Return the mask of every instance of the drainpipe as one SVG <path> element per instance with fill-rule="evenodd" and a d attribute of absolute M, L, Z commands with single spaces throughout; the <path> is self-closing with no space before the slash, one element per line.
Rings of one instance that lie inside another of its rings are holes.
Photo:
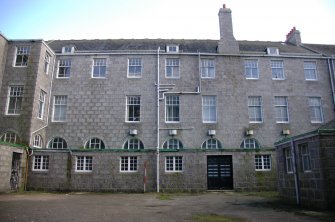
<path fill-rule="evenodd" d="M 327 59 L 329 73 L 331 84 L 332 94 L 333 100 L 333 104 L 334 110 L 335 112 L 335 97 L 334 82 L 334 67 L 333 59 Z"/>
<path fill-rule="evenodd" d="M 295 145 L 294 140 L 292 137 L 291 144 L 291 150 L 293 162 L 292 165 L 293 165 L 293 169 L 295 184 L 296 200 L 297 205 L 300 205 L 300 191 L 299 180 L 297 166 L 297 159 L 295 149 Z"/>
<path fill-rule="evenodd" d="M 160 75 L 159 71 L 160 65 L 160 47 L 158 47 L 157 52 L 157 147 L 156 151 L 157 157 L 157 169 L 156 173 L 157 181 L 157 191 L 159 194 L 160 190 L 160 166 L 159 168 L 160 160 L 160 155 L 159 151 L 160 141 L 160 103 L 159 97 L 160 89 Z"/>

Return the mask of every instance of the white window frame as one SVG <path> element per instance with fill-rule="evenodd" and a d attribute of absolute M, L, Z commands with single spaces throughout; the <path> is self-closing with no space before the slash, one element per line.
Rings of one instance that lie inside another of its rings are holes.
<path fill-rule="evenodd" d="M 8 93 L 7 105 L 6 110 L 6 115 L 20 115 L 21 113 L 22 106 L 23 100 L 24 86 L 20 85 L 11 85 L 13 86 L 9 86 Z M 14 104 L 14 108 L 10 110 L 9 111 L 12 100 Z"/>
<path fill-rule="evenodd" d="M 65 54 L 74 53 L 75 49 L 75 47 L 73 46 L 63 46 L 62 49 L 62 54 Z"/>
<path fill-rule="evenodd" d="M 241 146 L 239 147 L 246 149 L 256 149 L 260 148 L 260 145 L 258 141 L 254 138 L 245 138 L 242 142 Z"/>
<path fill-rule="evenodd" d="M 140 122 L 141 120 L 141 96 L 137 95 L 126 96 L 126 122 Z M 139 113 L 136 112 L 140 111 L 139 112 Z"/>
<path fill-rule="evenodd" d="M 62 79 L 66 79 L 70 78 L 71 74 L 72 60 L 68 58 L 64 59 L 59 59 L 58 61 L 57 78 Z M 60 74 L 60 70 L 63 70 L 62 74 L 61 72 Z M 67 72 L 68 69 L 68 74 Z M 60 75 L 61 73 L 61 77 Z"/>
<path fill-rule="evenodd" d="M 52 121 L 55 122 L 66 122 L 67 118 L 67 95 L 55 95 L 54 98 Z M 56 120 L 54 115 L 60 115 L 62 109 L 64 109 L 65 116 L 61 118 L 58 116 Z M 56 113 L 56 109 L 58 110 L 58 114 Z M 58 99 L 59 101 L 56 100 Z M 56 103 L 57 101 L 57 105 Z"/>
<path fill-rule="evenodd" d="M 104 140 L 99 139 L 101 138 L 94 137 L 90 139 L 86 142 L 84 147 L 86 148 L 84 149 L 105 149 L 105 145 L 103 141 Z"/>
<path fill-rule="evenodd" d="M 165 159 L 165 172 L 169 173 L 182 172 L 183 172 L 183 156 L 166 156 Z"/>
<path fill-rule="evenodd" d="M 179 123 L 180 121 L 180 96 L 176 95 L 166 95 L 165 100 L 165 122 L 168 123 Z"/>
<path fill-rule="evenodd" d="M 176 150 L 183 149 L 183 145 L 181 141 L 179 139 L 173 138 L 169 138 L 171 139 L 166 140 L 163 144 L 162 148 L 165 149 L 171 149 Z"/>
<path fill-rule="evenodd" d="M 275 80 L 285 80 L 285 74 L 284 65 L 284 61 L 282 60 L 271 60 L 271 69 L 272 79 Z M 277 75 L 278 73 L 282 74 L 282 76 Z"/>
<path fill-rule="evenodd" d="M 67 144 L 66 140 L 60 137 L 55 137 L 49 141 L 48 146 L 49 149 L 67 149 Z"/>
<path fill-rule="evenodd" d="M 175 45 L 171 44 L 173 45 L 167 45 L 166 48 L 166 52 L 171 53 L 178 53 L 179 51 L 179 45 Z"/>
<path fill-rule="evenodd" d="M 323 113 L 321 97 L 309 97 L 308 104 L 309 102 L 309 107 L 311 123 L 323 123 Z M 316 115 L 316 113 L 319 113 L 320 115 L 318 118 Z M 314 101 L 312 100 L 317 101 L 317 105 L 315 102 L 311 102 Z"/>
<path fill-rule="evenodd" d="M 201 149 L 212 150 L 221 149 L 223 148 L 222 144 L 219 140 L 214 138 L 209 138 L 211 139 L 208 139 L 205 141 L 203 143 L 201 147 L 203 148 Z"/>
<path fill-rule="evenodd" d="M 7 132 L 6 132 L 2 135 L 0 139 L 1 139 L 1 141 L 8 143 L 14 143 L 14 144 L 18 142 L 19 140 L 19 138 L 17 134 L 13 132 L 9 131 Z"/>
<path fill-rule="evenodd" d="M 293 167 L 294 162 L 293 161 L 293 157 L 292 152 L 290 147 L 286 147 L 288 148 L 284 148 L 285 165 L 286 167 L 286 173 L 291 174 L 293 173 L 294 165 Z"/>
<path fill-rule="evenodd" d="M 33 162 L 32 171 L 40 171 L 44 172 L 49 170 L 49 156 L 45 155 L 35 155 L 33 159 Z"/>
<path fill-rule="evenodd" d="M 133 172 L 137 172 L 138 170 L 138 157 L 136 156 L 121 156 L 120 159 L 120 172 L 122 173 Z"/>
<path fill-rule="evenodd" d="M 205 95 L 207 96 L 202 96 L 202 117 L 203 123 L 216 123 L 217 121 L 217 101 L 216 96 L 210 95 Z M 212 115 L 212 111 L 215 115 L 213 117 Z"/>
<path fill-rule="evenodd" d="M 279 49 L 276 47 L 267 47 L 267 54 L 270 55 L 279 55 Z"/>
<path fill-rule="evenodd" d="M 38 104 L 38 109 L 37 118 L 43 120 L 44 118 L 45 101 L 46 96 L 46 92 L 42 90 L 40 92 Z"/>
<path fill-rule="evenodd" d="M 126 142 L 124 143 L 123 148 L 123 149 L 128 150 L 137 150 L 144 149 L 144 146 L 141 140 L 137 138 L 128 138 Z"/>
<path fill-rule="evenodd" d="M 166 58 L 165 63 L 165 78 L 172 79 L 179 79 L 180 77 L 180 59 L 178 58 Z M 169 69 L 171 71 L 171 75 L 167 73 Z"/>
<path fill-rule="evenodd" d="M 76 156 L 76 159 L 75 172 L 85 172 L 89 173 L 93 171 L 93 157 L 91 156 Z"/>
<path fill-rule="evenodd" d="M 288 102 L 288 98 L 285 96 L 276 96 L 274 97 L 274 101 L 275 113 L 276 123 L 289 123 L 289 117 Z M 281 101 L 284 101 L 284 103 L 281 103 Z M 286 118 L 285 116 L 286 114 Z"/>
<path fill-rule="evenodd" d="M 215 59 L 206 58 L 202 58 L 204 59 L 201 59 L 201 78 L 204 79 L 214 79 L 215 77 Z"/>
<path fill-rule="evenodd" d="M 303 143 L 305 144 L 299 144 L 298 147 L 299 153 L 300 151 L 301 161 L 302 171 L 306 173 L 312 172 L 312 167 L 311 160 L 310 151 L 309 147 L 307 143 Z M 307 162 L 307 166 L 306 164 Z"/>
<path fill-rule="evenodd" d="M 130 78 L 141 78 L 142 76 L 142 68 L 143 70 L 142 62 L 142 58 L 128 58 L 128 62 L 127 77 Z M 134 72 L 132 71 L 133 67 L 136 72 Z M 139 72 L 136 71 L 139 69 Z"/>
<path fill-rule="evenodd" d="M 258 171 L 271 171 L 272 166 L 271 156 L 270 154 L 256 154 L 255 157 L 255 170 Z"/>
<path fill-rule="evenodd" d="M 42 148 L 42 142 L 43 144 L 42 136 L 38 134 L 34 136 L 33 143 L 33 147 L 40 148 Z"/>
<path fill-rule="evenodd" d="M 248 96 L 248 108 L 249 122 L 252 123 L 263 123 L 264 120 L 263 115 L 263 101 L 261 96 Z M 251 111 L 253 111 L 252 113 L 255 114 L 255 110 L 260 112 L 260 116 L 261 120 L 257 120 L 255 116 L 258 116 L 256 115 L 251 116 Z M 251 102 L 251 98 L 253 100 L 258 99 L 260 103 L 258 104 L 254 104 L 252 100 Z"/>
<path fill-rule="evenodd" d="M 44 60 L 44 71 L 47 76 L 49 72 L 49 70 L 51 58 L 50 54 L 47 52 L 46 52 Z"/>
<path fill-rule="evenodd" d="M 29 46 L 17 46 L 16 49 L 15 57 L 13 66 L 16 67 L 26 67 L 28 66 L 29 58 L 31 47 Z M 20 60 L 20 62 L 17 61 Z"/>
<path fill-rule="evenodd" d="M 316 62 L 314 61 L 304 61 L 304 72 L 305 80 L 308 81 L 316 81 L 318 80 L 318 76 Z M 310 73 L 308 72 L 313 71 L 314 71 L 315 78 L 308 78 L 310 77 L 309 75 Z"/>
<path fill-rule="evenodd" d="M 257 80 L 259 79 L 258 60 L 256 59 L 246 59 L 245 61 L 244 59 L 245 76 L 246 79 L 250 79 Z M 256 77 L 255 75 L 256 72 Z"/>
<path fill-rule="evenodd" d="M 105 58 L 93 58 L 92 65 L 92 78 L 106 78 L 107 72 L 107 59 Z M 97 71 L 97 73 L 94 72 Z"/>

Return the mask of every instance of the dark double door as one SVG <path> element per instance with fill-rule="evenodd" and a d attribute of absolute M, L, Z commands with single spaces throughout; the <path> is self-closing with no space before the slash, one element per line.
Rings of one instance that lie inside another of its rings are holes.
<path fill-rule="evenodd" d="M 218 190 L 229 189 L 233 189 L 233 175 L 232 160 L 232 156 L 230 155 L 223 155 L 221 156 L 207 156 L 207 174 L 208 190 Z"/>

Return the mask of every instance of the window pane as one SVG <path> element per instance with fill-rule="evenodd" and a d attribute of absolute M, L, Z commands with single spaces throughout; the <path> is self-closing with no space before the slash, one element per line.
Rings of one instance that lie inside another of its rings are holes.
<path fill-rule="evenodd" d="M 179 122 L 179 96 L 166 96 L 165 102 L 166 108 L 166 122 Z"/>
<path fill-rule="evenodd" d="M 127 99 L 127 121 L 137 122 L 140 121 L 141 103 L 141 97 L 139 96 L 128 96 Z"/>
<path fill-rule="evenodd" d="M 216 122 L 217 113 L 216 112 L 216 96 L 203 96 L 202 99 L 203 117 L 203 122 Z"/>
<path fill-rule="evenodd" d="M 260 96 L 252 96 L 248 97 L 248 105 L 249 121 L 252 122 L 261 122 L 263 121 L 262 114 L 262 100 Z"/>

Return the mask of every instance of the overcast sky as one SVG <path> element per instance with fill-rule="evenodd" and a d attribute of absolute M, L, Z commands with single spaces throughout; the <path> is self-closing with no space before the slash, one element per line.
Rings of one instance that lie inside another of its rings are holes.
<path fill-rule="evenodd" d="M 46 40 L 57 39 L 115 39 L 122 38 L 127 39 L 131 38 L 194 39 L 219 39 L 218 11 L 224 4 L 232 10 L 234 34 L 236 40 L 284 41 L 287 34 L 294 25 L 301 32 L 302 42 L 307 43 L 335 44 L 335 0 L 0 0 L 0 30 L 8 39 L 42 39 Z"/>

